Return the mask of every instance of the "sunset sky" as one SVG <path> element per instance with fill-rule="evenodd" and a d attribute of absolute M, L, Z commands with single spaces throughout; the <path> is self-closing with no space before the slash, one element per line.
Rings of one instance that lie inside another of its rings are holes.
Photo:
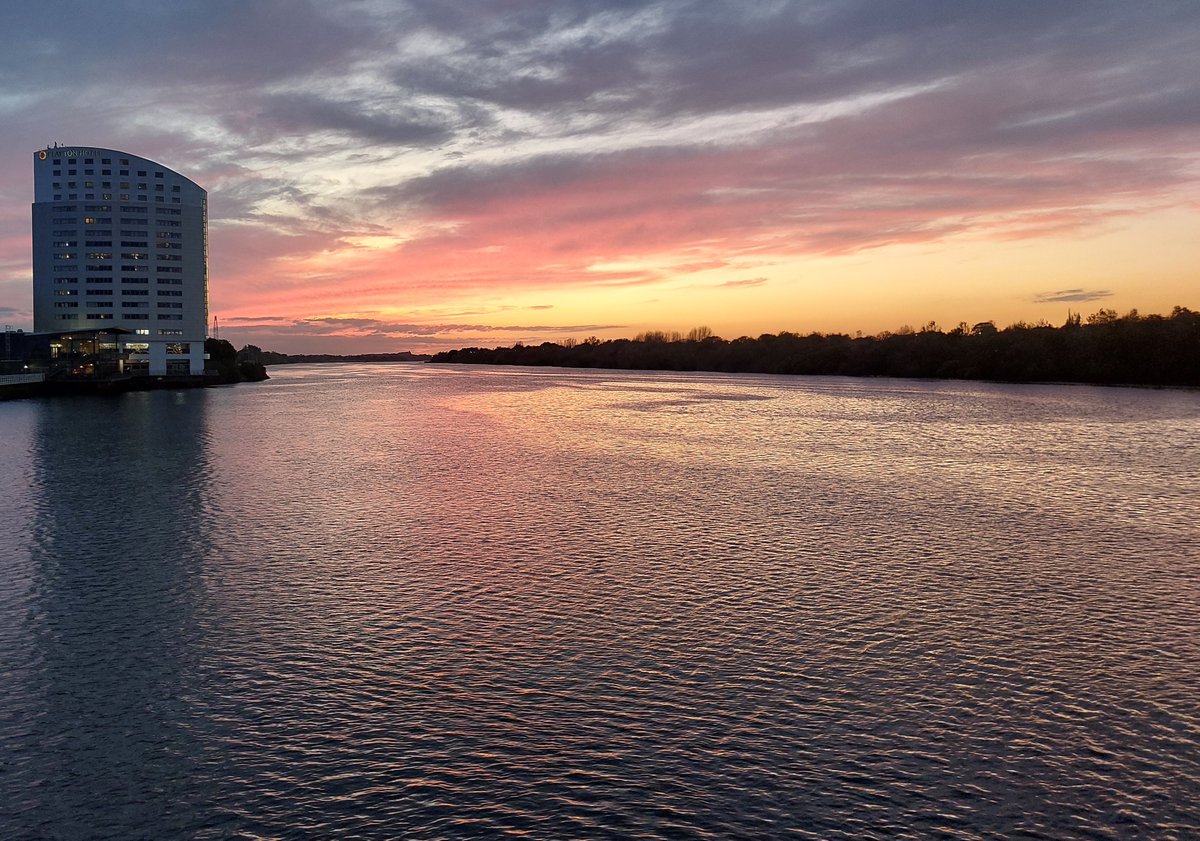
<path fill-rule="evenodd" d="M 581 0 L 430 0 L 309 3 L 289 0 L 75 2 L 3 3 L 0 25 L 0 321 L 31 329 L 30 211 L 33 153 L 51 143 L 107 147 L 154 159 L 192 178 L 210 193 L 210 307 L 225 339 L 285 352 L 374 352 L 612 337 L 705 325 L 724 338 L 773 332 L 876 332 L 925 323 L 1064 321 L 1069 311 L 1200 308 L 1200 3 L 1086 0 L 745 2 Z"/>

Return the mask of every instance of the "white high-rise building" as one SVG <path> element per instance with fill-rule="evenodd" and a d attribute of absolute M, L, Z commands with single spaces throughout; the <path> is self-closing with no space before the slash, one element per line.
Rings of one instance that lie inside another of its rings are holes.
<path fill-rule="evenodd" d="M 33 251 L 34 331 L 51 333 L 119 328 L 120 342 L 127 352 L 126 370 L 154 375 L 184 374 L 201 375 L 204 370 L 204 342 L 207 331 L 207 192 L 184 176 L 156 162 L 124 152 L 93 147 L 55 146 L 37 151 L 34 156 Z"/>

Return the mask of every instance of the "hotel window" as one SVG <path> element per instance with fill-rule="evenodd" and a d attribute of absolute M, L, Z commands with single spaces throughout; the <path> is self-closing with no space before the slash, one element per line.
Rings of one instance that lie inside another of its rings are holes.
<path fill-rule="evenodd" d="M 112 277 L 94 277 L 90 276 L 86 278 L 86 284 L 112 284 Z"/>
<path fill-rule="evenodd" d="M 68 182 L 68 188 L 76 188 L 78 182 L 70 181 L 72 182 Z"/>
<path fill-rule="evenodd" d="M 83 164 L 90 166 L 90 165 L 94 165 L 94 159 L 85 159 Z"/>
<path fill-rule="evenodd" d="M 161 184 L 156 184 L 155 189 L 156 192 L 161 192 L 165 191 L 165 186 Z"/>
<path fill-rule="evenodd" d="M 129 159 L 120 159 L 120 162 L 119 160 L 121 166 L 129 166 Z"/>
<path fill-rule="evenodd" d="M 183 294 L 182 290 L 157 290 L 157 297 L 181 297 Z"/>
<path fill-rule="evenodd" d="M 182 321 L 183 318 L 182 314 L 158 314 L 157 317 L 159 320 L 163 320 Z M 183 333 L 180 331 L 180 335 Z"/>
<path fill-rule="evenodd" d="M 104 200 L 112 200 L 113 196 L 113 194 L 109 193 L 105 193 L 101 195 Z"/>
<path fill-rule="evenodd" d="M 128 308 L 148 308 L 149 305 L 148 301 L 132 301 L 122 300 L 122 306 Z"/>
<path fill-rule="evenodd" d="M 136 277 L 121 277 L 121 284 L 148 284 L 149 280 L 145 277 L 138 278 Z M 148 294 L 148 292 L 134 291 L 134 294 Z"/>
<path fill-rule="evenodd" d="M 78 308 L 78 302 L 55 302 L 54 306 L 57 308 Z"/>
<path fill-rule="evenodd" d="M 168 343 L 166 346 L 166 353 L 169 355 L 186 355 L 190 353 L 190 347 L 189 343 Z"/>
<path fill-rule="evenodd" d="M 88 301 L 88 306 L 95 308 L 113 308 L 113 302 L 109 301 Z"/>
<path fill-rule="evenodd" d="M 162 178 L 164 177 L 164 173 L 162 172 L 156 172 L 155 175 L 156 178 Z"/>
<path fill-rule="evenodd" d="M 89 313 L 84 317 L 88 319 L 99 320 L 111 320 L 114 316 L 110 313 Z"/>
<path fill-rule="evenodd" d="M 113 295 L 113 290 L 110 288 L 100 289 L 88 289 L 86 293 L 90 296 L 109 296 Z"/>
<path fill-rule="evenodd" d="M 67 248 L 76 247 L 78 244 L 78 242 L 73 240 L 60 240 L 53 243 L 54 247 L 60 247 Z"/>
<path fill-rule="evenodd" d="M 86 199 L 95 199 L 95 194 L 93 193 L 88 193 L 84 195 L 85 200 Z"/>
<path fill-rule="evenodd" d="M 76 320 L 78 315 L 74 314 L 60 314 L 56 317 L 60 320 Z"/>
<path fill-rule="evenodd" d="M 122 193 L 124 194 L 119 194 L 119 199 L 123 201 L 129 201 L 130 199 L 130 194 L 126 193 Z"/>
<path fill-rule="evenodd" d="M 123 311 L 122 316 L 123 319 L 134 320 L 149 320 L 149 314 L 124 313 Z M 149 332 L 139 330 L 138 333 Z"/>
<path fill-rule="evenodd" d="M 129 170 L 128 170 L 123 169 L 119 171 L 119 174 L 123 176 L 128 176 L 129 174 Z"/>
<path fill-rule="evenodd" d="M 78 282 L 78 277 L 59 277 L 54 279 L 54 284 L 74 284 Z"/>
<path fill-rule="evenodd" d="M 62 198 L 62 195 L 60 194 L 55 194 L 54 197 L 55 200 L 58 200 Z"/>
<path fill-rule="evenodd" d="M 172 197 L 172 202 L 175 203 L 181 203 L 181 198 L 177 196 L 173 196 L 175 197 Z"/>
<path fill-rule="evenodd" d="M 102 160 L 102 165 L 110 165 L 111 163 L 111 159 L 105 158 L 103 159 Z"/>
<path fill-rule="evenodd" d="M 55 291 L 55 296 L 73 296 L 78 295 L 78 290 L 72 289 L 60 289 Z"/>
<path fill-rule="evenodd" d="M 103 169 L 101 172 L 102 175 L 109 176 L 111 175 L 111 170 L 109 169 Z"/>
<path fill-rule="evenodd" d="M 105 188 L 111 188 L 113 182 L 109 181 L 105 181 L 103 182 L 102 183 L 102 187 Z"/>
<path fill-rule="evenodd" d="M 56 177 L 61 176 L 61 169 L 54 169 L 52 175 Z"/>
<path fill-rule="evenodd" d="M 122 289 L 122 294 L 128 296 L 148 296 L 149 292 L 148 289 Z M 129 279 L 122 279 L 122 283 L 131 282 L 135 282 Z M 145 283 L 146 279 L 142 279 L 139 281 Z M 71 292 L 71 289 L 66 291 Z"/>
<path fill-rule="evenodd" d="M 69 169 L 67 172 L 68 176 L 74 176 L 77 174 L 77 170 L 73 169 Z"/>
<path fill-rule="evenodd" d="M 55 189 L 61 189 L 61 182 L 53 182 L 52 187 Z"/>
<path fill-rule="evenodd" d="M 144 177 L 147 175 L 147 171 L 141 170 L 138 171 L 138 176 L 140 177 Z"/>
<path fill-rule="evenodd" d="M 68 199 L 73 200 L 78 198 L 78 194 L 71 193 L 73 194 L 68 194 Z"/>
<path fill-rule="evenodd" d="M 112 252 L 90 252 L 86 255 L 88 259 L 97 260 L 107 260 L 112 258 Z"/>
<path fill-rule="evenodd" d="M 148 201 L 148 196 L 144 195 L 139 195 L 137 200 L 144 201 Z"/>
<path fill-rule="evenodd" d="M 94 182 L 90 180 L 84 182 L 84 187 L 87 188 L 94 188 Z"/>
<path fill-rule="evenodd" d="M 63 260 L 74 260 L 78 256 L 74 253 L 66 252 L 62 252 L 54 254 L 54 259 Z"/>
<path fill-rule="evenodd" d="M 182 309 L 184 305 L 180 302 L 164 302 L 161 301 L 157 302 L 157 309 Z"/>

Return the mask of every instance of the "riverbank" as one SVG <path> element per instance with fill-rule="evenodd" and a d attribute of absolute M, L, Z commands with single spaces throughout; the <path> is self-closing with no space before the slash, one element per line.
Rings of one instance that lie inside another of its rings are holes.
<path fill-rule="evenodd" d="M 990 321 L 943 331 L 931 323 L 918 331 L 907 328 L 871 337 L 815 333 L 803 336 L 787 332 L 740 338 L 730 341 L 697 330 L 687 337 L 648 332 L 633 339 L 516 345 L 505 348 L 469 348 L 434 354 L 432 363 L 546 366 L 588 368 L 850 376 L 1115 385 L 1200 387 L 1200 313 L 1177 306 L 1169 316 L 1129 314 L 1101 311 L 1084 321 L 1075 315 L 1062 326 L 1016 324 L 1000 330 Z"/>

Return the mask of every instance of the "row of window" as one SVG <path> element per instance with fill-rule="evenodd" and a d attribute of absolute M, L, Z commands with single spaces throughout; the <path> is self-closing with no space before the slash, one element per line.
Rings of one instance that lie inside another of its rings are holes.
<path fill-rule="evenodd" d="M 120 231 L 120 236 L 133 236 L 148 237 L 150 232 L 146 230 L 129 229 Z M 163 239 L 182 239 L 182 233 L 174 231 L 159 231 L 156 236 Z M 57 229 L 53 232 L 53 236 L 77 236 L 76 231 L 72 228 L 66 229 Z M 85 232 L 91 236 L 112 236 L 113 232 L 109 230 L 92 229 Z M 78 245 L 78 240 L 73 241 L 55 241 L 54 246 L 59 247 L 70 247 Z M 179 227 L 181 223 L 171 220 L 158 220 L 158 226 Z M 122 219 L 121 224 L 146 224 L 146 220 Z"/>
<path fill-rule="evenodd" d="M 130 182 L 119 182 L 119 189 L 126 190 L 133 189 Z M 141 182 L 136 185 L 136 189 L 140 191 L 149 190 L 148 183 Z M 95 182 L 91 181 L 84 181 L 82 186 L 86 189 L 95 189 Z M 112 189 L 112 182 L 108 181 L 103 181 L 100 186 L 105 189 Z M 155 184 L 155 192 L 165 192 L 165 185 L 161 184 Z M 78 182 L 66 182 L 67 189 L 76 189 L 78 186 Z M 62 189 L 62 182 L 52 182 L 52 188 L 57 189 Z M 172 192 L 181 192 L 181 186 L 177 185 L 172 185 Z"/>
<path fill-rule="evenodd" d="M 63 172 L 61 162 L 55 161 L 57 168 L 51 171 L 54 177 L 61 177 Z M 68 176 L 76 175 L 78 171 L 78 166 L 70 163 L 67 167 L 76 166 L 66 170 Z M 137 170 L 137 177 L 147 177 L 148 173 L 146 170 Z M 84 166 L 94 166 L 94 159 L 84 159 Z M 83 175 L 95 175 L 95 170 L 84 168 Z M 157 171 L 153 173 L 155 178 L 164 178 L 166 173 Z M 121 169 L 118 174 L 126 176 L 130 175 L 130 169 Z M 102 166 L 111 166 L 111 159 L 102 159 Z M 101 175 L 112 175 L 111 169 L 101 169 Z M 122 160 L 120 166 L 129 166 L 128 160 Z"/>
<path fill-rule="evenodd" d="M 115 280 L 110 276 L 90 276 L 85 278 L 86 284 L 112 284 Z M 121 277 L 121 284 L 147 284 L 150 279 L 146 277 Z M 156 277 L 155 279 L 159 285 L 182 285 L 182 278 L 172 278 Z M 75 277 L 60 277 L 54 278 L 54 285 L 77 284 L 79 279 Z"/>
<path fill-rule="evenodd" d="M 113 308 L 115 302 L 109 301 L 89 300 L 85 302 L 89 307 L 100 308 Z M 156 309 L 183 309 L 183 304 L 179 302 L 167 302 L 159 301 Z M 122 301 L 122 306 L 133 308 L 149 308 L 149 302 L 141 301 Z M 54 306 L 59 309 L 79 307 L 79 302 L 73 301 L 65 301 L 63 302 L 55 302 Z"/>
<path fill-rule="evenodd" d="M 89 320 L 113 320 L 114 313 L 87 312 L 83 317 Z M 150 314 L 146 313 L 127 313 L 123 311 L 120 317 L 124 320 L 149 320 Z M 181 314 L 160 314 L 155 315 L 158 321 L 181 321 L 183 317 Z M 74 313 L 57 315 L 58 320 L 77 320 L 80 316 Z M 158 335 L 182 335 L 182 331 L 166 331 L 160 330 Z"/>
<path fill-rule="evenodd" d="M 110 214 L 113 210 L 113 205 L 107 204 L 85 204 L 83 209 L 86 214 Z M 122 214 L 142 214 L 149 215 L 150 209 L 136 204 L 120 204 Z M 55 204 L 54 209 L 55 214 L 72 214 L 78 210 L 78 205 L 70 204 Z M 185 212 L 177 208 L 155 208 L 155 214 L 159 216 L 178 216 Z"/>
<path fill-rule="evenodd" d="M 78 161 L 82 161 L 85 166 L 89 166 L 94 165 L 95 157 L 89 158 L 74 157 L 79 154 L 77 153 L 66 153 L 70 159 L 72 156 L 75 160 L 68 160 L 67 166 L 74 166 L 78 165 Z M 130 159 L 119 158 L 119 166 L 130 166 Z M 101 165 L 111 165 L 112 158 L 101 158 Z M 54 165 L 60 167 L 63 165 L 61 159 L 53 161 Z M 156 171 L 156 177 L 162 177 L 163 173 Z M 146 171 L 142 171 L 138 174 L 144 175 Z"/>
<path fill-rule="evenodd" d="M 114 194 L 108 193 L 103 193 L 98 197 L 105 200 L 110 200 L 114 198 Z M 116 194 L 116 197 L 122 200 L 130 200 L 130 194 Z M 85 199 L 96 199 L 97 195 L 93 193 L 88 193 L 83 195 Z M 78 194 L 65 194 L 68 200 L 79 198 Z M 64 198 L 64 194 L 54 194 L 53 200 L 61 200 Z M 156 196 L 155 201 L 160 203 L 165 202 L 165 196 Z M 172 197 L 172 203 L 181 203 L 181 197 Z M 148 201 L 148 196 L 138 196 L 138 200 L 144 201 Z"/>

